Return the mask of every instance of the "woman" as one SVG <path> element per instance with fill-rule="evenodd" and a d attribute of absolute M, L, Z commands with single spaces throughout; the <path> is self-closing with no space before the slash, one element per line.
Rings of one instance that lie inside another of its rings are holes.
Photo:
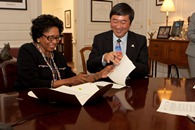
<path fill-rule="evenodd" d="M 188 26 L 188 31 L 187 35 L 190 42 L 186 51 L 186 53 L 188 56 L 188 62 L 190 71 L 190 75 L 191 77 L 195 77 L 195 14 L 194 12 L 190 18 L 189 27 Z"/>
<path fill-rule="evenodd" d="M 57 45 L 62 38 L 61 34 L 63 30 L 63 22 L 56 17 L 49 15 L 39 15 L 36 19 L 32 20 L 31 34 L 33 42 L 24 44 L 20 47 L 18 56 L 17 63 L 18 78 L 16 82 L 16 89 L 19 90 L 27 89 L 33 87 L 50 87 L 54 88 L 58 87 L 62 85 L 68 85 L 66 86 L 76 85 L 87 82 L 92 82 L 101 78 L 105 78 L 109 72 L 113 70 L 113 66 L 110 66 L 103 70 L 97 73 L 92 75 L 82 74 L 76 75 L 67 64 L 65 59 L 63 55 L 55 50 Z"/>

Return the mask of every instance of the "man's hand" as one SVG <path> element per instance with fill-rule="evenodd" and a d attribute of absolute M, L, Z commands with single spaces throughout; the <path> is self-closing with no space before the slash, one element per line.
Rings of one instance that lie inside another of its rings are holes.
<path fill-rule="evenodd" d="M 108 63 L 113 62 L 114 65 L 119 65 L 120 61 L 122 58 L 122 53 L 120 52 L 108 52 L 110 53 L 105 53 L 104 57 L 104 61 Z"/>

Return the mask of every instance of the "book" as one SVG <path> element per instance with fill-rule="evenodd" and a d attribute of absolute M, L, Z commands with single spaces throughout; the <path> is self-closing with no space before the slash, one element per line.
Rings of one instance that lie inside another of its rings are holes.
<path fill-rule="evenodd" d="M 71 87 L 63 85 L 63 86 L 54 89 L 52 88 L 31 88 L 31 90 L 28 94 L 29 96 L 34 97 L 35 97 L 41 100 L 45 100 L 51 102 L 62 103 L 76 105 L 82 105 L 82 106 L 88 103 L 91 103 L 97 100 L 105 94 L 112 86 L 112 84 L 109 84 L 99 89 L 95 84 L 96 83 L 85 83 L 83 84 Z"/>

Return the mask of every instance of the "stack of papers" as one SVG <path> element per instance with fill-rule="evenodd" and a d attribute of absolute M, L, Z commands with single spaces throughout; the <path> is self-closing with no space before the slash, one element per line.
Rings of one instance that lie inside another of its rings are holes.
<path fill-rule="evenodd" d="M 190 115 L 194 117 L 195 117 L 195 102 L 191 102 L 173 101 L 165 99 L 164 98 L 161 102 L 160 107 L 156 110 L 159 112 L 167 113 L 170 114 L 179 115 L 183 116 Z"/>

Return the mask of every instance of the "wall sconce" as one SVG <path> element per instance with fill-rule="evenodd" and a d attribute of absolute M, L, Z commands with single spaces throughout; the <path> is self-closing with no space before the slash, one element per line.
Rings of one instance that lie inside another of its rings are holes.
<path fill-rule="evenodd" d="M 168 26 L 168 18 L 169 12 L 174 12 L 175 10 L 174 4 L 172 0 L 164 0 L 164 1 L 161 7 L 160 11 L 165 12 L 166 12 L 166 26 Z"/>

